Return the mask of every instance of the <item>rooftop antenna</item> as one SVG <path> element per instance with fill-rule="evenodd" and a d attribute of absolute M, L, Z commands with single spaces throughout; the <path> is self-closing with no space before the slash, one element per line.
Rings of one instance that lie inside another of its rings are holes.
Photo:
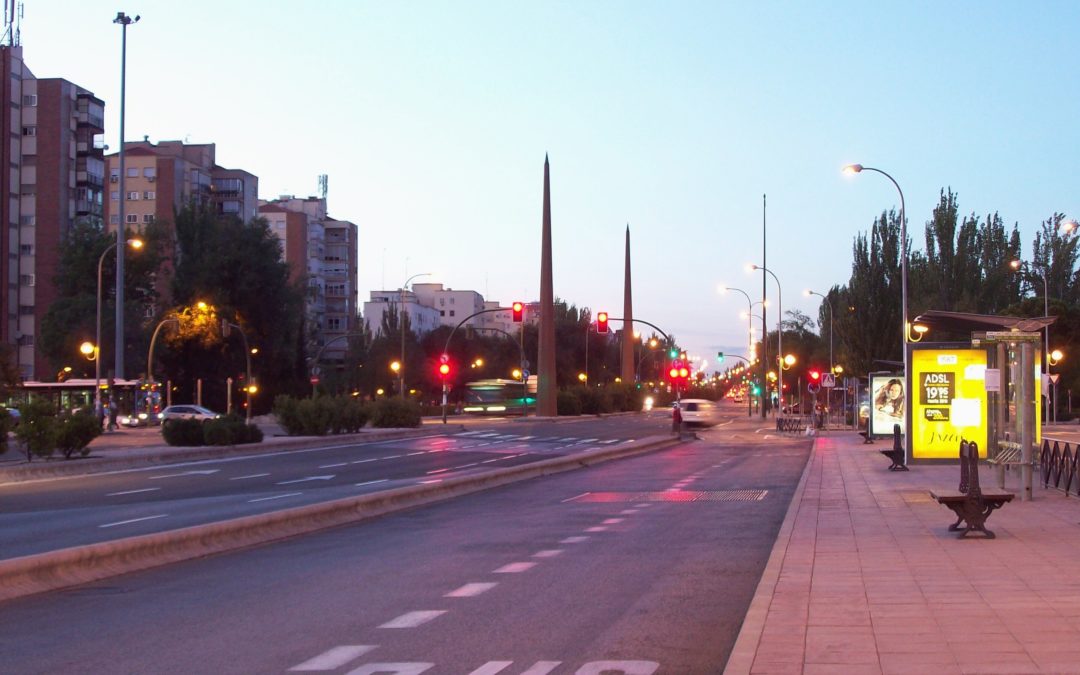
<path fill-rule="evenodd" d="M 21 3 L 16 4 L 16 0 L 4 0 L 4 31 L 3 36 L 0 42 L 6 46 L 17 47 L 21 45 L 20 30 L 20 19 L 23 18 L 24 10 L 24 5 Z"/>
<path fill-rule="evenodd" d="M 318 178 L 318 187 L 319 195 L 324 201 L 327 197 L 328 191 L 328 174 L 321 174 Z"/>

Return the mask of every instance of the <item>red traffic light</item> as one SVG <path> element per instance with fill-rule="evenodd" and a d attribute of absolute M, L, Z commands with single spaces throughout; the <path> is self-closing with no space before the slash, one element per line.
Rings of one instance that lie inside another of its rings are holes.
<path fill-rule="evenodd" d="M 673 365 L 668 374 L 671 379 L 674 380 L 678 379 L 679 375 L 679 369 Z"/>
<path fill-rule="evenodd" d="M 608 312 L 599 312 L 597 315 L 597 333 L 609 333 L 608 324 Z"/>
<path fill-rule="evenodd" d="M 514 323 L 521 323 L 523 320 L 523 314 L 524 306 L 522 302 L 514 302 L 512 305 L 512 319 Z"/>
<path fill-rule="evenodd" d="M 447 363 L 441 363 L 439 366 L 438 371 L 441 377 L 445 379 L 449 374 L 452 367 Z"/>
<path fill-rule="evenodd" d="M 810 370 L 808 374 L 811 383 L 820 383 L 821 379 L 821 375 L 820 371 L 816 370 Z"/>

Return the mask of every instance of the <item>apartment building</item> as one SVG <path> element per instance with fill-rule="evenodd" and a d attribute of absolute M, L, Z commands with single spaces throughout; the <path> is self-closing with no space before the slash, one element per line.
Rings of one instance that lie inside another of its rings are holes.
<path fill-rule="evenodd" d="M 266 218 L 272 229 L 282 241 L 286 261 L 292 270 L 304 270 L 307 282 L 306 320 L 312 339 L 308 347 L 311 356 L 322 349 L 322 362 L 342 361 L 348 346 L 344 337 L 357 330 L 358 282 L 358 227 L 353 223 L 329 217 L 326 197 L 299 197 L 284 195 L 275 200 L 259 202 L 259 215 Z M 306 227 L 305 246 L 289 243 L 297 238 L 301 227 Z"/>
<path fill-rule="evenodd" d="M 487 301 L 476 291 L 445 288 L 442 283 L 417 283 L 403 293 L 399 290 L 372 291 L 368 302 L 363 303 L 363 318 L 372 333 L 378 333 L 381 327 L 384 314 L 391 304 L 398 308 L 403 308 L 409 319 L 413 331 L 423 335 L 441 325 L 456 327 L 465 319 L 476 313 L 486 310 L 493 310 L 470 319 L 463 325 L 481 329 L 491 329 L 516 336 L 521 324 L 514 323 L 511 308 L 496 301 Z M 525 309 L 524 317 L 526 322 L 536 323 L 539 318 L 539 303 L 528 303 Z"/>
<path fill-rule="evenodd" d="M 0 237 L 0 258 L 4 267 L 0 279 L 0 338 L 16 347 L 17 366 L 24 379 L 50 379 L 54 374 L 36 346 L 42 318 L 58 295 L 53 280 L 58 268 L 60 242 L 76 222 L 84 221 L 99 227 L 103 225 L 103 191 L 105 170 L 103 157 L 104 103 L 90 91 L 61 78 L 36 78 L 24 63 L 21 46 L 0 46 L 3 105 L 0 122 L 7 131 L 0 146 L 0 161 L 7 170 L 6 180 L 0 181 L 0 221 L 7 224 L 5 236 Z"/>

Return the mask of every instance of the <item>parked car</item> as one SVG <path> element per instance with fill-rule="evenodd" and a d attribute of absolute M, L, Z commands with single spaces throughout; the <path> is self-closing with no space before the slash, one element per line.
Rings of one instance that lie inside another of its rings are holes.
<path fill-rule="evenodd" d="M 715 402 L 703 399 L 683 399 L 679 403 L 683 423 L 689 425 L 699 424 L 709 426 L 719 423 L 719 408 Z"/>
<path fill-rule="evenodd" d="M 202 421 L 213 419 L 221 418 L 222 415 L 201 406 L 190 404 L 178 405 L 167 406 L 159 415 L 163 424 L 171 420 L 186 419 L 194 419 Z"/>
<path fill-rule="evenodd" d="M 121 426 L 130 427 L 137 427 L 148 426 L 160 423 L 160 418 L 152 414 L 145 412 L 131 413 L 117 416 L 117 424 Z"/>

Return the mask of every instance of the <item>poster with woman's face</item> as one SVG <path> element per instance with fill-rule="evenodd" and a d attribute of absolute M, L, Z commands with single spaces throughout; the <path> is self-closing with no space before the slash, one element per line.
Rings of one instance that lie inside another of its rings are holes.
<path fill-rule="evenodd" d="M 871 387 L 870 408 L 870 434 L 878 436 L 888 436 L 892 434 L 894 425 L 899 424 L 902 432 L 905 434 L 906 394 L 902 377 L 890 375 L 873 375 L 870 379 Z"/>

